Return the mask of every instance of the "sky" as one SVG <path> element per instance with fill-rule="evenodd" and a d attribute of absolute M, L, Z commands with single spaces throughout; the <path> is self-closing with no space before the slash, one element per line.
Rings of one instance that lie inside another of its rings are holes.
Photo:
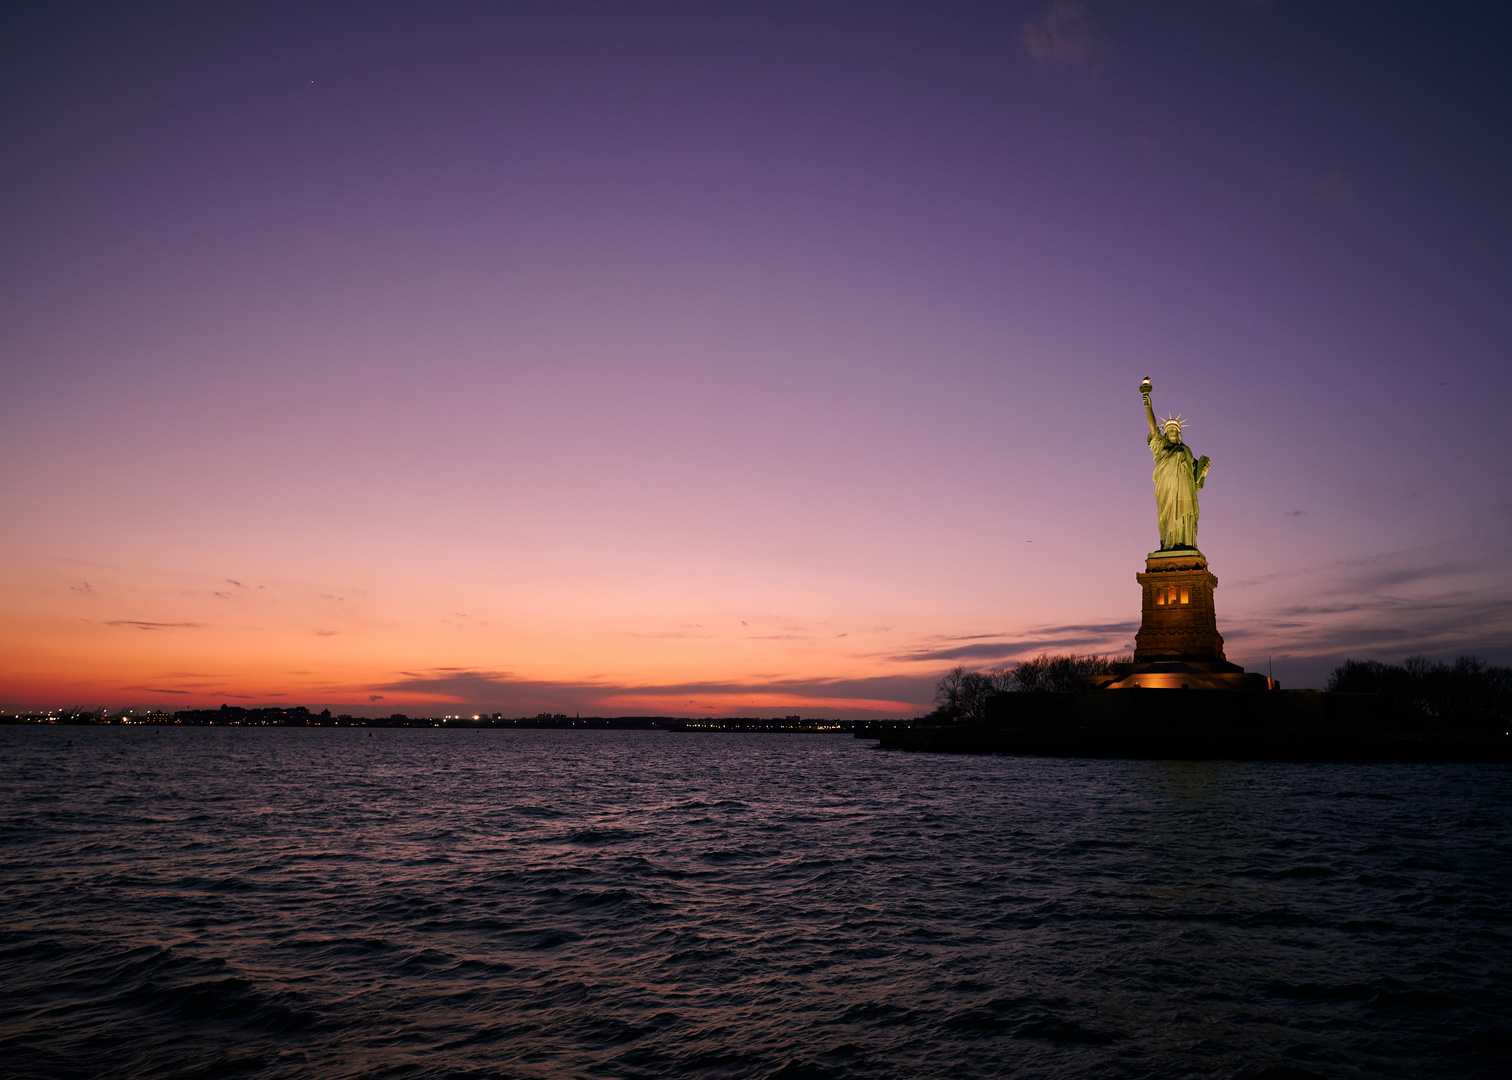
<path fill-rule="evenodd" d="M 1411 654 L 1512 663 L 1512 117 L 1507 14 L 1493 6 L 1275 2 L 566 3 L 9 5 L 0 42 L 0 708 L 299 704 L 355 714 L 911 716 L 927 710 L 943 670 L 999 667 L 1042 652 L 1128 654 L 1140 614 L 1136 574 L 1159 543 L 1139 379 L 1152 378 L 1155 410 L 1188 418 L 1187 443 L 1212 459 L 1199 525 L 1229 659 L 1295 687 L 1319 686 L 1344 657 L 1399 662 Z"/>

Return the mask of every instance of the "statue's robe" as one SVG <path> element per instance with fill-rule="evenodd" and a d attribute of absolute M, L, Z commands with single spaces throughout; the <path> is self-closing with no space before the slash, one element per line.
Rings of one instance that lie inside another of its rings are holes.
<path fill-rule="evenodd" d="M 1155 485 L 1161 550 L 1196 548 L 1199 510 L 1194 455 L 1184 443 L 1170 444 L 1162 431 L 1149 435 L 1148 441 L 1155 463 L 1153 479 Z"/>

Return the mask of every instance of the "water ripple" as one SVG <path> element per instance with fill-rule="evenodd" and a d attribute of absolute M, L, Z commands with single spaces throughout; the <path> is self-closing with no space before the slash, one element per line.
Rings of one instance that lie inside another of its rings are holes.
<path fill-rule="evenodd" d="M 1403 766 L 1071 761 L 895 755 L 843 737 L 713 736 L 636 732 L 392 731 L 2 727 L 0 734 L 0 1046 L 8 1077 L 912 1078 L 943 1077 L 1244 1078 L 1497 1077 L 1512 1047 L 1512 771 L 1506 766 Z"/>

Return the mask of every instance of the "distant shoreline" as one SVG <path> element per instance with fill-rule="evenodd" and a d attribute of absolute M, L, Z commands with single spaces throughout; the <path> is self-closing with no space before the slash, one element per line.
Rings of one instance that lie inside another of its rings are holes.
<path fill-rule="evenodd" d="M 0 725 L 79 726 L 229 727 L 508 730 L 659 730 L 684 733 L 858 734 L 920 723 L 911 719 L 840 720 L 791 716 L 771 719 L 746 717 L 700 718 L 657 716 L 588 717 L 543 716 L 519 718 L 485 717 L 407 717 L 369 718 L 346 716 L 323 717 L 298 710 L 246 710 L 246 716 L 224 717 L 214 710 L 205 710 L 203 715 L 108 715 L 80 712 L 0 715 Z"/>

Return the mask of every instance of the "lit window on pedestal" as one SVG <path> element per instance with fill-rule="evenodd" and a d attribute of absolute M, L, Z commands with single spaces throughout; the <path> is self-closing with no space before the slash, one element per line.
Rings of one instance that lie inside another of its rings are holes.
<path fill-rule="evenodd" d="M 1189 604 L 1190 602 L 1188 586 L 1182 586 L 1180 589 L 1180 604 Z"/>
<path fill-rule="evenodd" d="M 1165 587 L 1157 587 L 1155 591 L 1155 605 L 1165 605 Z"/>

